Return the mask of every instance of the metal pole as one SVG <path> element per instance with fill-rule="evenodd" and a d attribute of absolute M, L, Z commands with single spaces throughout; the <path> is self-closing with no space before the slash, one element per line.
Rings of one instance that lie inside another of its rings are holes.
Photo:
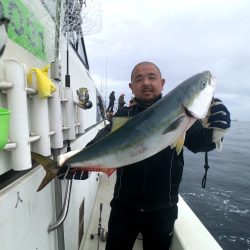
<path fill-rule="evenodd" d="M 56 62 L 59 58 L 60 42 L 60 26 L 61 10 L 61 0 L 57 0 L 56 9 L 56 13 L 55 26 L 56 24 L 55 31 L 55 49 L 56 47 L 55 56 L 55 60 Z"/>

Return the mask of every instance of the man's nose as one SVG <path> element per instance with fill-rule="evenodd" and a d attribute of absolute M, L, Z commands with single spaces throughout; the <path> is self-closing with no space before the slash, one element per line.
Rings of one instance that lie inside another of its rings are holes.
<path fill-rule="evenodd" d="M 148 78 L 144 78 L 143 81 L 144 86 L 145 85 L 149 85 L 150 84 L 150 80 Z"/>

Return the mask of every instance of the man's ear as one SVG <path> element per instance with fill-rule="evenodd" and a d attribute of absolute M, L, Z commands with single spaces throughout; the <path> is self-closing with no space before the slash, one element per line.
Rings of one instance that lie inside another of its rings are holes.
<path fill-rule="evenodd" d="M 161 81 L 162 81 L 162 90 L 164 86 L 166 81 L 165 80 L 163 77 Z"/>
<path fill-rule="evenodd" d="M 132 83 L 129 83 L 129 86 L 132 91 L 133 94 L 133 92 Z"/>

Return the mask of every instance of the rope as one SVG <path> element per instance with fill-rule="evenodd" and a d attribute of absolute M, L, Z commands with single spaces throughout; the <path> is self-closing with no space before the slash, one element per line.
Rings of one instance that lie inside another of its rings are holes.
<path fill-rule="evenodd" d="M 205 172 L 204 176 L 202 180 L 202 188 L 204 189 L 206 185 L 207 176 L 207 172 L 209 168 L 208 161 L 208 154 L 206 151 L 205 156 L 205 162 L 204 169 L 205 167 Z"/>

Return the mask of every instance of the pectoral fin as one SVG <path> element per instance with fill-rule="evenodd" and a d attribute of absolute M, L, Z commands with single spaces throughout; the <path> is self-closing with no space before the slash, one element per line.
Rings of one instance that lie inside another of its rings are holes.
<path fill-rule="evenodd" d="M 165 134 L 173 131 L 177 129 L 181 123 L 184 118 L 184 116 L 181 116 L 179 117 L 175 120 L 166 128 L 165 129 L 163 132 L 163 134 Z"/>

